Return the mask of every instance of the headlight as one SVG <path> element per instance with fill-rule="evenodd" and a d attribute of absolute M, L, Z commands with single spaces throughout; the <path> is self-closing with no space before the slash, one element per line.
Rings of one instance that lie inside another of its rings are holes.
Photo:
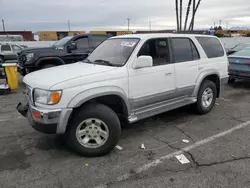
<path fill-rule="evenodd" d="M 34 53 L 30 53 L 26 55 L 26 57 L 27 61 L 31 61 L 34 56 Z"/>
<path fill-rule="evenodd" d="M 45 104 L 49 104 L 51 105 L 56 104 L 60 101 L 62 93 L 62 91 L 58 90 L 60 91 L 51 91 L 39 89 L 35 89 L 34 92 L 34 102 L 37 103 Z"/>

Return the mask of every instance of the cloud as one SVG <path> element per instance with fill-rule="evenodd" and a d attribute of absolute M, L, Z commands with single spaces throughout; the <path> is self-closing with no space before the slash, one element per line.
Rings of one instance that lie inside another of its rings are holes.
<path fill-rule="evenodd" d="M 72 30 L 109 30 L 114 29 L 118 30 L 127 28 L 127 18 L 131 18 L 131 28 L 135 30 L 138 29 L 148 29 L 148 23 L 151 22 L 152 29 L 173 29 L 176 27 L 175 12 L 175 0 L 128 0 L 124 1 L 118 0 L 70 0 L 72 1 L 64 0 L 0 0 L 0 18 L 4 19 L 6 24 L 6 28 L 10 30 L 30 30 L 34 31 L 45 30 L 68 30 L 68 20 L 70 20 Z M 250 17 L 250 9 L 249 0 L 202 0 L 201 2 L 200 9 L 198 10 L 195 24 L 196 28 L 206 28 L 211 26 L 215 22 L 218 24 L 221 19 L 224 26 L 227 22 L 230 26 L 239 26 L 250 27 L 250 22 L 246 19 Z M 183 0 L 183 21 L 185 14 L 188 0 Z"/>

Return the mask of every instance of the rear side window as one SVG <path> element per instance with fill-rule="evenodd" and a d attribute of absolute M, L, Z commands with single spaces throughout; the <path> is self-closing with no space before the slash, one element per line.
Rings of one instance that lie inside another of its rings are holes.
<path fill-rule="evenodd" d="M 200 58 L 199 54 L 195 46 L 192 41 L 188 38 L 172 38 L 173 58 L 174 57 L 175 62 L 180 62 L 191 61 L 196 60 Z"/>
<path fill-rule="evenodd" d="M 196 37 L 196 38 L 203 48 L 208 58 L 213 58 L 220 57 L 224 56 L 224 50 L 221 44 L 218 39 L 211 37 Z"/>
<path fill-rule="evenodd" d="M 1 47 L 1 51 L 11 51 L 10 45 L 2 45 Z"/>
<path fill-rule="evenodd" d="M 98 36 L 92 36 L 92 46 L 95 47 L 96 47 L 105 40 L 108 38 L 105 36 L 100 36 L 102 35 Z"/>
<path fill-rule="evenodd" d="M 85 38 L 80 38 L 75 41 L 77 45 L 77 49 L 85 49 L 83 50 L 88 49 L 89 49 L 89 41 L 88 37 L 83 37 Z"/>

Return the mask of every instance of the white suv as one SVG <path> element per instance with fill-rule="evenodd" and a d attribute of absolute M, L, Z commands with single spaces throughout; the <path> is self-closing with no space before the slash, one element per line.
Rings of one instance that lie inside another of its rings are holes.
<path fill-rule="evenodd" d="M 110 38 L 97 47 L 84 61 L 73 64 L 47 69 L 32 73 L 24 77 L 23 81 L 27 85 L 28 105 L 18 104 L 17 108 L 19 112 L 28 118 L 33 128 L 41 132 L 56 134 L 65 134 L 70 146 L 84 156 L 100 156 L 108 153 L 115 147 L 119 139 L 121 131 L 120 119 L 125 119 L 130 123 L 164 112 L 187 105 L 193 104 L 199 114 L 205 114 L 211 111 L 220 92 L 221 84 L 226 83 L 228 76 L 228 60 L 224 49 L 221 43 L 216 37 L 201 35 L 163 34 L 145 34 L 141 35 L 127 35 Z"/>

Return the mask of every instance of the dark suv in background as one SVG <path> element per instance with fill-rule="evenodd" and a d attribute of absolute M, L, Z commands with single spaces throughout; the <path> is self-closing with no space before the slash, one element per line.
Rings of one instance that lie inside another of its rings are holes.
<path fill-rule="evenodd" d="M 35 48 L 29 48 L 25 49 L 18 53 L 18 69 L 21 74 L 24 75 L 31 72 L 42 69 L 56 66 L 66 64 L 72 63 L 80 61 L 84 59 L 101 43 L 105 40 L 111 36 L 107 35 L 101 35 L 85 34 L 83 35 L 69 36 L 62 39 L 54 43 L 51 47 Z"/>

